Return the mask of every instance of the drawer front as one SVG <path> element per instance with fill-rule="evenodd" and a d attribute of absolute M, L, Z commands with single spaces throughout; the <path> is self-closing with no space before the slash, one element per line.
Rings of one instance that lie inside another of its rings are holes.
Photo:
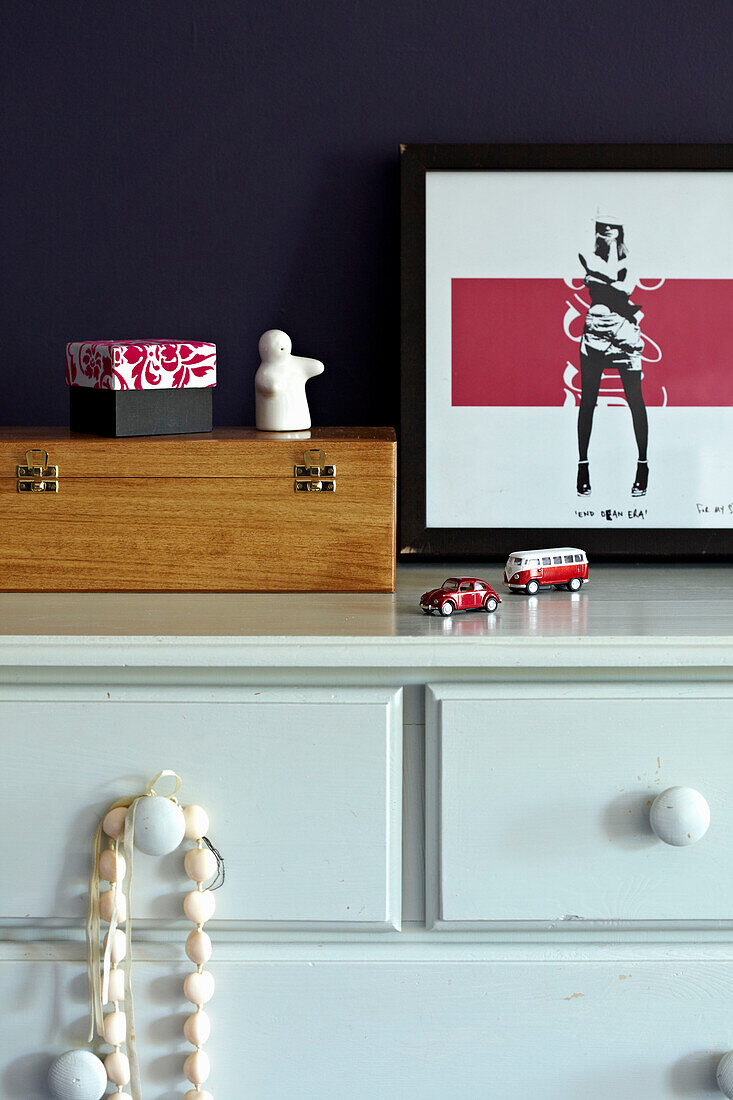
<path fill-rule="evenodd" d="M 13 779 L 4 790 L 0 820 L 6 841 L 0 850 L 0 874 L 3 884 L 0 916 L 14 918 L 80 918 L 85 911 L 92 834 L 106 806 L 122 795 L 138 793 L 162 767 L 177 771 L 183 779 L 182 802 L 200 802 L 210 814 L 210 837 L 225 858 L 226 886 L 218 895 L 217 916 L 260 924 L 396 927 L 400 916 L 401 850 L 401 693 L 372 688 L 262 690 L 80 689 L 28 689 L 24 698 L 6 688 L 0 707 L 5 770 Z M 135 862 L 134 910 L 136 917 L 179 918 L 186 885 L 180 851 L 160 859 L 140 855 Z M 18 873 L 18 856 L 31 873 Z"/>
<path fill-rule="evenodd" d="M 733 840 L 733 755 L 731 751 L 733 700 L 729 685 L 645 685 L 547 686 L 526 684 L 520 687 L 448 686 L 428 690 L 427 727 L 426 893 L 429 925 L 464 927 L 494 921 L 639 921 L 732 920 L 733 886 L 729 871 Z M 657 795 L 673 786 L 691 787 L 703 795 L 712 813 L 707 833 L 693 845 L 679 848 L 659 840 L 650 827 L 650 806 Z"/>
<path fill-rule="evenodd" d="M 520 963 L 443 961 L 437 963 L 303 961 L 230 961 L 211 965 L 217 982 L 215 998 L 208 1007 L 213 1032 L 206 1048 L 213 1069 L 206 1086 L 217 1098 L 255 1097 L 259 1100 L 376 1100 L 528 1100 L 665 1100 L 716 1096 L 715 1067 L 732 1040 L 733 963 L 645 962 Z M 53 1055 L 85 1042 L 83 963 L 0 962 L 0 995 L 5 1010 L 0 1043 L 0 1080 L 5 1100 L 46 1100 L 45 1074 Z M 179 1097 L 184 1092 L 181 1065 L 188 1049 L 182 1037 L 181 984 L 189 965 L 135 963 L 135 1014 L 144 1095 Z"/>

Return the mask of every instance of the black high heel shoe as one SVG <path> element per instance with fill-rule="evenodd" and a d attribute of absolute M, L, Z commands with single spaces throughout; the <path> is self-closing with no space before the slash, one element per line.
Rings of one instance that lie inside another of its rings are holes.
<path fill-rule="evenodd" d="M 647 461 L 638 461 L 637 466 L 636 477 L 632 487 L 631 493 L 632 497 L 641 497 L 646 495 L 648 484 L 648 479 L 649 471 Z"/>
<path fill-rule="evenodd" d="M 577 483 L 577 492 L 578 496 L 589 496 L 591 493 L 591 486 L 589 476 L 589 464 L 587 460 L 578 462 Z"/>

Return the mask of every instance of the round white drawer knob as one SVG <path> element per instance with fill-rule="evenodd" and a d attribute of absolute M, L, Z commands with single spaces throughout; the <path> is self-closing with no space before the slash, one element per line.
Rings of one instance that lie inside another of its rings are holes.
<path fill-rule="evenodd" d="M 676 786 L 665 790 L 657 796 L 651 806 L 650 817 L 651 826 L 656 835 L 664 842 L 673 846 L 686 846 L 696 843 L 705 835 L 710 823 L 710 810 L 707 802 L 701 793 L 691 788 Z"/>
<path fill-rule="evenodd" d="M 717 1083 L 722 1094 L 729 1098 L 733 1098 L 733 1051 L 727 1053 L 721 1058 L 717 1068 Z"/>
<path fill-rule="evenodd" d="M 79 1049 L 69 1051 L 55 1059 L 49 1070 L 48 1081 L 51 1094 L 57 1100 L 101 1100 L 107 1089 L 107 1074 L 101 1060 L 89 1050 Z"/>

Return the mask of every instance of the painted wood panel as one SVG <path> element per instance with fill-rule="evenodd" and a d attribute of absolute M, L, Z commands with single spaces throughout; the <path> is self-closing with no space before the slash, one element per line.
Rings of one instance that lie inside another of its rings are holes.
<path fill-rule="evenodd" d="M 429 924 L 463 927 L 493 921 L 539 921 L 543 922 L 729 920 L 733 917 L 733 888 L 729 876 L 733 831 L 733 761 L 730 750 L 730 731 L 733 726 L 733 693 L 729 685 L 533 685 L 484 687 L 477 685 L 436 687 L 428 692 L 427 739 L 427 899 Z M 713 816 L 707 835 L 691 848 L 673 848 L 656 839 L 649 824 L 649 807 L 658 793 L 674 785 L 695 787 L 707 798 Z"/>
<path fill-rule="evenodd" d="M 213 1065 L 208 1087 L 217 1098 L 255 1097 L 259 1100 L 321 1100 L 347 1096 L 351 1100 L 527 1100 L 616 1100 L 620 1097 L 649 1100 L 715 1097 L 715 1065 L 733 1042 L 733 962 L 482 962 L 452 961 L 413 963 L 278 961 L 212 963 L 218 987 L 210 1007 L 213 1034 L 206 1048 Z M 85 1041 L 85 980 L 81 963 L 0 963 L 0 998 L 4 1007 L 0 1049 L 0 1093 L 5 1100 L 46 1100 L 45 1073 L 53 1055 Z M 180 1034 L 186 1007 L 180 996 L 184 964 L 140 963 L 135 968 L 136 1021 L 145 1095 L 167 1100 L 182 1096 L 181 1064 L 187 1048 Z"/>
<path fill-rule="evenodd" d="M 13 842 L 0 847 L 1 916 L 32 919 L 80 917 L 84 913 L 92 834 L 102 812 L 116 797 L 139 791 L 161 768 L 171 768 L 183 776 L 182 800 L 204 804 L 211 815 L 211 838 L 226 859 L 226 887 L 219 895 L 217 916 L 265 925 L 312 923 L 325 926 L 398 927 L 401 903 L 401 692 L 372 688 L 252 690 L 149 688 L 6 689 L 0 699 L 0 730 L 5 774 L 11 776 L 0 804 L 0 829 L 10 839 L 22 828 L 22 854 Z M 168 919 L 180 916 L 184 889 L 180 851 L 158 861 L 141 855 L 135 862 L 135 915 Z M 33 873 L 19 874 L 18 855 Z"/>

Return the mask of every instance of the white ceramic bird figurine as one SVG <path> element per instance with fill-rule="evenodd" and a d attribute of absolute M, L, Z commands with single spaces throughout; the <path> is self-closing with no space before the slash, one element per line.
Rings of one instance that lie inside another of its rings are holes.
<path fill-rule="evenodd" d="M 259 346 L 261 362 L 255 376 L 256 426 L 259 431 L 296 431 L 311 428 L 311 419 L 304 385 L 308 379 L 324 372 L 324 364 L 317 360 L 292 355 L 292 342 L 287 334 L 279 330 L 268 330 L 260 337 Z"/>

